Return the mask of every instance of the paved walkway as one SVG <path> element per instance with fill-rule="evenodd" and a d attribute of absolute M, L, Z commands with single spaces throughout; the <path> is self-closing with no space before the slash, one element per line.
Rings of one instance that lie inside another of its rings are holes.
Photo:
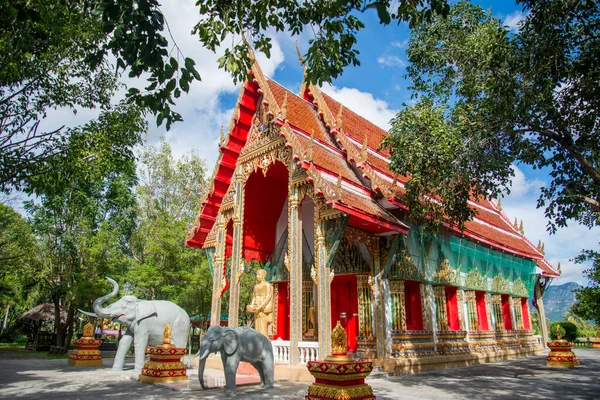
<path fill-rule="evenodd" d="M 430 399 L 439 400 L 466 399 L 472 400 L 481 399 L 600 399 L 600 350 L 576 349 L 576 353 L 581 360 L 582 366 L 576 369 L 547 368 L 543 356 L 458 368 L 387 378 L 369 379 L 378 400 L 397 399 Z M 197 375 L 191 371 L 189 383 L 181 383 L 177 389 L 137 383 L 131 372 L 115 373 L 110 370 L 113 359 L 105 360 L 105 367 L 79 368 L 68 367 L 65 360 L 52 360 L 13 358 L 8 353 L 0 353 L 0 399 L 97 399 L 102 398 L 137 399 L 226 399 L 222 388 L 201 391 L 197 382 Z M 276 380 L 276 388 L 262 391 L 256 384 L 238 385 L 238 397 L 245 400 L 264 399 L 303 399 L 307 389 L 307 384 Z M 218 382 L 223 372 L 206 369 L 207 381 Z"/>

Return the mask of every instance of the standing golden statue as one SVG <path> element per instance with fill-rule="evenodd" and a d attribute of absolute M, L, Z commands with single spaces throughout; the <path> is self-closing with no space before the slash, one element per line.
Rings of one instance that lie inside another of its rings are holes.
<path fill-rule="evenodd" d="M 271 283 L 265 281 L 266 273 L 265 269 L 258 269 L 256 273 L 257 282 L 253 290 L 253 297 L 251 303 L 245 307 L 248 312 L 254 313 L 255 329 L 259 332 L 268 337 L 268 325 L 273 322 L 273 287 Z"/>

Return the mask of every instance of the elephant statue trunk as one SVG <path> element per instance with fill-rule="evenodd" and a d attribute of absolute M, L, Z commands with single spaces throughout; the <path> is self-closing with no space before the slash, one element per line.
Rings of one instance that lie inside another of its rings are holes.
<path fill-rule="evenodd" d="M 202 354 L 202 355 L 199 359 L 198 373 L 198 377 L 200 385 L 204 390 L 208 389 L 209 388 L 205 385 L 204 378 L 204 373 L 206 362 L 206 360 L 209 354 L 209 350 L 207 348 Z M 201 350 L 202 352 L 202 347 L 198 353 L 199 355 Z"/>
<path fill-rule="evenodd" d="M 117 295 L 119 288 L 118 283 L 112 279 L 107 277 L 107 281 L 111 283 L 113 286 L 112 292 L 104 296 L 97 298 L 94 302 L 92 307 L 96 315 L 100 317 L 107 318 L 112 318 L 119 317 L 119 315 L 114 315 L 106 311 L 102 306 L 103 303 Z"/>
<path fill-rule="evenodd" d="M 94 302 L 92 307 L 95 312 L 89 312 L 79 309 L 80 312 L 89 316 L 100 318 L 114 318 L 119 316 L 112 313 L 107 312 L 102 306 L 103 303 L 117 295 L 119 288 L 118 283 L 112 279 L 108 277 L 105 279 L 113 285 L 113 290 L 108 294 L 104 296 L 97 298 Z"/>

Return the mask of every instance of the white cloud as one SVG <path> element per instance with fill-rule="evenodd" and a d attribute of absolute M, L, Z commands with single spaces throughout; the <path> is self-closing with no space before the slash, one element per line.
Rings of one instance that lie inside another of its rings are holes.
<path fill-rule="evenodd" d="M 386 131 L 390 129 L 389 121 L 394 117 L 398 110 L 389 109 L 389 104 L 383 100 L 374 98 L 371 93 L 363 92 L 355 88 L 338 88 L 329 84 L 325 84 L 322 89 L 326 93 L 353 111 L 372 122 Z"/>
<path fill-rule="evenodd" d="M 174 124 L 168 133 L 163 126 L 156 128 L 153 120 L 150 125 L 149 143 L 154 143 L 159 136 L 164 136 L 173 149 L 174 156 L 179 157 L 191 149 L 197 149 L 200 156 L 206 160 L 207 172 L 210 175 L 218 154 L 218 144 L 221 126 L 227 131 L 233 111 L 230 104 L 226 110 L 223 104 L 223 96 L 235 97 L 240 89 L 239 85 L 234 85 L 231 75 L 218 67 L 217 60 L 223 53 L 224 49 L 219 49 L 216 54 L 202 47 L 196 35 L 192 36 L 190 32 L 199 19 L 198 11 L 193 0 L 166 1 L 161 7 L 177 43 L 185 55 L 195 60 L 197 69 L 202 78 L 202 82 L 193 82 L 188 94 L 184 94 L 177 100 L 174 109 L 182 115 L 184 121 Z M 267 59 L 262 53 L 257 52 L 257 57 L 264 73 L 272 77 L 285 59 L 277 38 L 272 38 L 271 58 Z M 232 43 L 229 39 L 225 44 Z"/>
<path fill-rule="evenodd" d="M 502 201 L 503 209 L 512 222 L 516 218 L 523 221 L 524 228 L 526 237 L 536 246 L 539 240 L 544 241 L 545 257 L 556 269 L 559 260 L 561 264 L 562 276 L 554 282 L 560 284 L 570 282 L 576 282 L 585 286 L 586 282 L 581 270 L 589 268 L 590 264 L 576 264 L 572 261 L 584 249 L 597 249 L 600 235 L 600 228 L 591 229 L 571 221 L 567 228 L 559 228 L 556 234 L 551 235 L 546 231 L 547 221 L 543 209 L 537 209 L 537 199 L 542 182 L 538 179 L 532 179 L 528 177 L 515 167 L 516 176 L 513 182 L 513 190 L 509 196 L 505 197 Z"/>
<path fill-rule="evenodd" d="M 377 60 L 378 63 L 385 66 L 391 67 L 395 66 L 404 67 L 406 66 L 406 64 L 401 58 L 391 55 L 393 56 L 380 56 Z"/>
<path fill-rule="evenodd" d="M 522 21 L 526 18 L 526 14 L 523 13 L 518 11 L 516 11 L 506 17 L 503 22 L 503 25 L 508 27 L 511 31 L 519 31 L 521 26 Z"/>
<path fill-rule="evenodd" d="M 401 42 L 399 41 L 395 41 L 391 42 L 391 46 L 398 48 L 407 48 L 408 46 L 408 39 L 406 39 Z"/>
<path fill-rule="evenodd" d="M 513 199 L 520 198 L 528 194 L 532 191 L 537 190 L 545 185 L 545 183 L 539 179 L 528 180 L 523 172 L 516 165 L 512 165 L 514 175 L 511 181 L 511 185 L 509 187 L 511 191 L 511 196 Z"/>

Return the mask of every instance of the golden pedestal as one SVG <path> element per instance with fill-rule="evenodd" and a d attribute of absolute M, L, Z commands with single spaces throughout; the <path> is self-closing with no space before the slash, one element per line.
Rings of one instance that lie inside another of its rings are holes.
<path fill-rule="evenodd" d="M 579 361 L 577 357 L 572 351 L 573 346 L 574 344 L 563 339 L 559 339 L 546 343 L 551 350 L 547 357 L 547 366 L 571 368 L 576 367 L 580 365 Z"/>
<path fill-rule="evenodd" d="M 83 337 L 74 341 L 75 348 L 68 358 L 68 366 L 102 366 L 103 363 L 100 351 L 98 349 L 103 340 L 99 339 L 95 339 L 93 336 L 94 329 L 92 324 L 88 323 L 84 328 Z"/>
<path fill-rule="evenodd" d="M 325 361 L 314 361 L 308 362 L 307 366 L 309 371 L 315 378 L 316 382 L 310 385 L 305 400 L 376 400 L 370 385 L 364 383 L 364 379 L 372 372 L 372 363 L 368 361 L 353 361 L 346 353 L 346 334 L 339 321 L 332 333 L 332 345 L 333 354 L 325 358 Z"/>
<path fill-rule="evenodd" d="M 591 348 L 600 349 L 600 338 L 590 338 L 591 346 Z"/>
<path fill-rule="evenodd" d="M 146 354 L 150 356 L 150 360 L 146 362 L 138 379 L 139 382 L 148 383 L 148 384 L 173 382 L 186 380 L 188 379 L 184 365 L 181 359 L 186 353 L 186 348 L 177 348 L 170 342 L 171 336 L 171 332 L 169 324 L 166 326 L 163 344 L 155 347 L 147 347 Z"/>

